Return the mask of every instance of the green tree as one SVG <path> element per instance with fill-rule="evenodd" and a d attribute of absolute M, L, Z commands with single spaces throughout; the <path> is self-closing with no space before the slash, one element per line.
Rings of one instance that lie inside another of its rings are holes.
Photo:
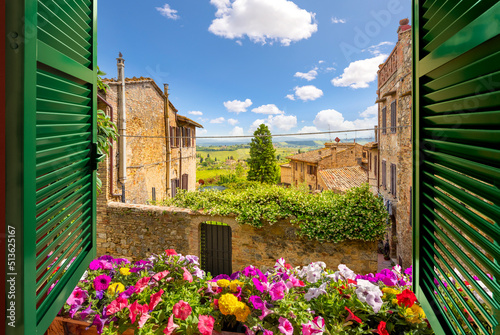
<path fill-rule="evenodd" d="M 278 173 L 277 168 L 276 153 L 272 143 L 271 133 L 267 126 L 262 123 L 254 133 L 254 137 L 251 141 L 250 146 L 250 157 L 248 160 L 249 170 L 247 174 L 247 179 L 250 181 L 257 181 L 267 183 L 272 183 L 276 182 L 276 178 Z"/>

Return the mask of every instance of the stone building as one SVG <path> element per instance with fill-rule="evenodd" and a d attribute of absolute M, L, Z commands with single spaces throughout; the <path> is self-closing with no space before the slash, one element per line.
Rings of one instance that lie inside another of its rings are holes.
<path fill-rule="evenodd" d="M 118 79 L 105 79 L 104 81 L 109 87 L 106 92 L 100 92 L 99 108 L 106 111 L 117 124 L 121 135 L 118 141 L 114 144 L 107 161 L 109 185 L 107 192 L 110 199 L 122 199 L 123 191 L 125 192 L 125 202 L 130 203 L 145 204 L 152 200 L 161 200 L 174 195 L 177 188 L 195 190 L 196 178 L 196 128 L 203 128 L 200 124 L 178 113 L 178 111 L 168 99 L 168 85 L 163 92 L 152 78 L 124 78 L 124 61 L 120 54 L 118 60 Z"/>
<path fill-rule="evenodd" d="M 405 268 L 412 264 L 412 238 L 411 205 L 412 171 L 412 98 L 412 50 L 411 27 L 407 18 L 401 21 L 397 31 L 398 40 L 393 50 L 385 62 L 379 66 L 377 98 L 378 108 L 378 121 L 377 142 L 365 147 L 371 160 L 369 172 L 370 178 L 377 178 L 377 191 L 382 196 L 390 214 L 390 224 L 387 232 L 387 236 L 391 252 L 390 256 Z"/>
<path fill-rule="evenodd" d="M 326 143 L 324 148 L 318 149 L 288 157 L 290 162 L 281 166 L 281 180 L 283 184 L 297 186 L 303 184 L 307 184 L 310 190 L 323 190 L 325 183 L 321 184 L 318 177 L 318 171 L 322 170 L 360 165 L 363 151 L 363 146 L 357 143 Z"/>
<path fill-rule="evenodd" d="M 370 186 L 371 191 L 376 195 L 378 194 L 378 144 L 376 139 L 374 142 L 369 142 L 363 146 L 363 165 L 368 174 L 368 182 Z M 375 132 L 377 135 L 377 128 Z"/>

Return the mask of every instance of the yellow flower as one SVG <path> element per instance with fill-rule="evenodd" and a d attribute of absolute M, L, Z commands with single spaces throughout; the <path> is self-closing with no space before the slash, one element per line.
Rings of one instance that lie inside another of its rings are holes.
<path fill-rule="evenodd" d="M 234 280 L 232 281 L 231 281 L 229 285 L 231 292 L 237 292 L 237 288 L 243 286 L 244 284 L 245 283 L 238 281 L 240 280 Z"/>
<path fill-rule="evenodd" d="M 130 269 L 125 267 L 121 267 L 123 268 L 119 268 L 121 269 L 119 270 L 122 275 L 126 276 L 130 275 Z"/>
<path fill-rule="evenodd" d="M 382 292 L 390 294 L 392 294 L 396 295 L 401 293 L 401 292 L 395 289 L 387 287 L 383 287 L 385 288 L 382 288 Z"/>
<path fill-rule="evenodd" d="M 246 321 L 251 312 L 250 308 L 245 304 L 240 302 L 240 306 L 239 307 L 234 313 L 234 314 L 236 317 L 237 321 L 243 322 L 247 322 Z"/>
<path fill-rule="evenodd" d="M 398 300 L 396 299 L 392 299 L 392 303 L 396 305 L 398 305 Z"/>
<path fill-rule="evenodd" d="M 225 279 L 221 279 L 217 281 L 217 285 L 222 288 L 224 288 L 230 285 L 230 281 Z"/>
<path fill-rule="evenodd" d="M 422 308 L 415 304 L 410 308 L 407 308 L 405 311 L 406 317 L 409 321 L 413 323 L 417 323 L 421 321 L 421 319 L 425 319 L 425 314 Z"/>
<path fill-rule="evenodd" d="M 107 290 L 108 294 L 113 295 L 116 293 L 120 293 L 124 291 L 125 289 L 124 285 L 120 283 L 116 283 L 109 285 L 109 286 Z"/>
<path fill-rule="evenodd" d="M 234 313 L 234 311 L 238 309 L 242 303 L 232 294 L 228 293 L 221 296 L 218 301 L 219 308 L 222 314 L 226 315 L 230 315 Z"/>

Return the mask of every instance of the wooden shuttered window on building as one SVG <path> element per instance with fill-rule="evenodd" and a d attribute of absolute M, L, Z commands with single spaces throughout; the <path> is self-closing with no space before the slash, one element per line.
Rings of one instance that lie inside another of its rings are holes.
<path fill-rule="evenodd" d="M 14 296 L 8 295 L 2 303 L 11 308 L 10 315 L 16 315 L 11 325 L 0 330 L 0 334 L 11 335 L 44 334 L 96 254 L 96 172 L 98 159 L 96 122 L 97 114 L 97 27 L 96 0 L 53 1 L 40 0 L 36 1 L 9 1 L 3 24 L 13 41 L 5 51 L 6 63 L 6 100 L 6 158 L 6 221 L 11 227 L 8 232 L 15 240 L 15 264 L 11 263 L 6 271 L 15 290 Z"/>
<path fill-rule="evenodd" d="M 390 125 L 391 133 L 395 133 L 396 131 L 397 119 L 396 110 L 397 104 L 396 100 L 395 100 L 391 102 L 390 115 Z"/>
<path fill-rule="evenodd" d="M 382 126 L 381 124 L 382 130 L 382 134 L 386 134 L 386 107 L 383 107 L 382 110 Z"/>
<path fill-rule="evenodd" d="M 186 190 L 188 190 L 188 183 L 189 175 L 187 174 L 183 174 L 181 177 L 181 189 Z"/>
<path fill-rule="evenodd" d="M 180 147 L 181 139 L 181 134 L 180 127 L 176 127 L 175 130 L 175 145 L 176 147 Z"/>
<path fill-rule="evenodd" d="M 390 181 L 391 185 L 390 186 L 390 191 L 391 193 L 395 198 L 396 194 L 397 185 L 396 174 L 396 164 L 391 164 L 390 169 L 390 176 L 391 180 Z"/>
<path fill-rule="evenodd" d="M 500 146 L 500 84 L 497 78 L 500 71 L 500 1 L 463 0 L 459 1 L 414 1 L 413 42 L 413 124 L 414 138 L 413 225 L 414 267 L 413 287 L 435 334 L 500 334 L 500 226 Z"/>
<path fill-rule="evenodd" d="M 174 147 L 175 143 L 175 128 L 172 126 L 168 127 L 170 128 L 170 143 L 171 147 Z"/>
<path fill-rule="evenodd" d="M 386 161 L 384 160 L 383 159 L 381 163 L 382 175 L 382 185 L 384 188 L 385 189 L 387 188 L 386 173 Z"/>
<path fill-rule="evenodd" d="M 374 157 L 374 174 L 376 178 L 378 174 L 378 157 L 376 154 Z"/>

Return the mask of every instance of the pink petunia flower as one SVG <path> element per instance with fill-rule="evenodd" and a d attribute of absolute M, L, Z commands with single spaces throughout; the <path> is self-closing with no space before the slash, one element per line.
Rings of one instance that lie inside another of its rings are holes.
<path fill-rule="evenodd" d="M 103 274 L 98 276 L 94 279 L 94 287 L 96 291 L 100 291 L 105 290 L 109 287 L 109 283 L 111 282 L 111 277 L 110 277 L 107 275 Z"/>
<path fill-rule="evenodd" d="M 70 296 L 67 300 L 67 304 L 71 306 L 72 305 L 82 305 L 87 296 L 87 291 L 83 290 L 79 287 L 76 287 L 73 291 Z"/>
<path fill-rule="evenodd" d="M 272 284 L 269 290 L 269 292 L 273 301 L 278 300 L 280 300 L 284 298 L 285 290 L 287 290 L 287 288 L 286 286 L 282 281 Z"/>
<path fill-rule="evenodd" d="M 143 314 L 147 313 L 149 310 L 149 306 L 146 304 L 143 305 L 139 304 L 137 300 L 129 306 L 130 313 L 129 315 L 132 325 L 135 321 L 137 316 L 139 315 L 139 317 Z"/>
<path fill-rule="evenodd" d="M 149 310 L 154 310 L 154 309 L 158 304 L 161 300 L 162 301 L 161 297 L 164 292 L 163 288 L 162 290 L 161 288 L 160 291 L 152 295 L 151 295 L 150 299 Z"/>
<path fill-rule="evenodd" d="M 264 329 L 263 334 L 264 335 L 273 335 L 273 332 L 270 330 Z"/>
<path fill-rule="evenodd" d="M 173 306 L 173 315 L 177 318 L 184 320 L 191 314 L 192 310 L 191 306 L 186 302 L 182 300 L 181 300 Z"/>
<path fill-rule="evenodd" d="M 252 281 L 256 289 L 263 293 L 267 291 L 269 287 L 267 280 L 266 281 L 262 281 L 256 278 L 252 278 Z"/>
<path fill-rule="evenodd" d="M 128 306 L 128 300 L 124 298 L 118 297 L 110 303 L 107 307 L 106 311 L 106 315 L 110 315 L 118 312 L 122 310 Z"/>
<path fill-rule="evenodd" d="M 147 287 L 150 280 L 150 277 L 145 277 L 138 280 L 135 285 L 135 291 L 136 293 L 140 293 Z"/>
<path fill-rule="evenodd" d="M 323 333 L 325 329 L 325 323 L 324 319 L 320 316 L 317 316 L 315 319 L 307 323 L 302 325 L 302 334 L 305 335 L 315 335 L 315 334 L 319 335 L 323 334 Z"/>
<path fill-rule="evenodd" d="M 184 271 L 183 275 L 183 279 L 186 280 L 191 283 L 192 281 L 193 283 L 193 278 L 190 272 L 184 267 L 182 267 L 183 271 Z"/>
<path fill-rule="evenodd" d="M 139 329 L 143 327 L 144 325 L 151 316 L 147 312 L 142 314 L 141 315 L 139 319 L 138 326 Z M 147 306 L 147 304 L 143 305 L 146 306 Z"/>
<path fill-rule="evenodd" d="M 152 278 L 156 281 L 157 281 L 157 282 L 166 277 L 169 273 L 169 271 L 168 270 L 164 270 L 164 271 L 156 273 Z"/>
<path fill-rule="evenodd" d="M 286 335 L 292 335 L 294 330 L 292 325 L 288 319 L 281 317 L 279 319 L 279 324 L 278 328 L 280 332 Z"/>
<path fill-rule="evenodd" d="M 179 325 L 175 324 L 174 325 L 173 319 L 174 315 L 172 314 L 169 318 L 167 326 L 163 331 L 164 334 L 167 335 L 171 335 L 174 331 L 175 329 L 179 327 Z"/>
<path fill-rule="evenodd" d="M 198 329 L 202 335 L 211 335 L 213 330 L 215 320 L 212 316 L 208 315 L 199 315 Z"/>

